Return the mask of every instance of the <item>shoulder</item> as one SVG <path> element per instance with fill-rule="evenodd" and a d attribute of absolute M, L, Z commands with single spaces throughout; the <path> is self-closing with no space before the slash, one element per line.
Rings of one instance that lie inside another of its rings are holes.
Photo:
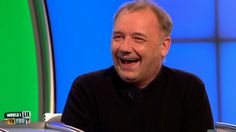
<path fill-rule="evenodd" d="M 91 92 L 92 91 L 94 92 L 103 91 L 112 86 L 112 81 L 111 76 L 113 75 L 114 71 L 113 67 L 109 67 L 111 68 L 103 69 L 101 70 L 88 73 L 78 76 L 74 81 L 72 85 L 72 89 L 76 90 L 77 91 Z"/>
<path fill-rule="evenodd" d="M 169 77 L 170 78 L 175 80 L 175 82 L 186 85 L 190 85 L 191 87 L 191 85 L 196 86 L 196 85 L 202 87 L 204 87 L 204 84 L 202 80 L 196 75 L 192 73 L 177 69 L 173 68 L 171 68 L 164 66 L 165 70 L 166 70 Z"/>
<path fill-rule="evenodd" d="M 203 98 L 201 97 L 206 96 L 207 93 L 206 92 L 205 86 L 203 82 L 199 77 L 192 73 L 181 70 L 176 69 L 172 68 L 165 67 L 167 75 L 166 73 L 166 75 L 168 79 L 168 86 L 170 86 L 172 90 L 173 90 L 177 93 L 185 98 L 191 99 L 191 100 L 195 98 L 196 99 Z"/>
<path fill-rule="evenodd" d="M 110 75 L 112 71 L 112 67 L 111 67 L 109 68 L 108 68 L 92 72 L 84 74 L 81 75 L 77 77 L 74 81 L 74 83 L 78 83 L 85 82 L 90 81 L 88 82 L 92 81 L 94 82 L 95 81 L 105 81 L 105 80 L 110 78 Z"/>

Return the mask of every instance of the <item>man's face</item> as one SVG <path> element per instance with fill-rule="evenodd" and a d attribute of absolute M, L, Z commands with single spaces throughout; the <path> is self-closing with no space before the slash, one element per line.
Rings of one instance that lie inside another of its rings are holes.
<path fill-rule="evenodd" d="M 114 64 L 116 70 L 121 78 L 125 81 L 133 84 L 138 87 L 143 88 L 148 84 L 155 78 L 159 71 L 162 63 L 162 58 L 166 55 L 169 48 L 169 44 L 166 48 L 165 43 L 170 44 L 170 37 L 164 38 L 159 26 L 158 21 L 156 17 L 153 12 L 149 9 L 144 9 L 138 11 L 130 12 L 126 10 L 123 10 L 118 17 L 113 29 L 112 46 L 112 52 Z"/>

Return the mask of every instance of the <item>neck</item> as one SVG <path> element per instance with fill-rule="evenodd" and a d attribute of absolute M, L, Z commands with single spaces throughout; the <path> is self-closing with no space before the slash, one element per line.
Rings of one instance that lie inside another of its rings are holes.
<path fill-rule="evenodd" d="M 143 83 L 135 84 L 134 83 L 135 86 L 141 89 L 143 89 L 153 81 L 157 76 L 160 72 L 162 65 L 161 65 L 155 73 L 152 73 L 154 74 L 150 77 L 151 78 L 147 80 L 142 82 Z"/>

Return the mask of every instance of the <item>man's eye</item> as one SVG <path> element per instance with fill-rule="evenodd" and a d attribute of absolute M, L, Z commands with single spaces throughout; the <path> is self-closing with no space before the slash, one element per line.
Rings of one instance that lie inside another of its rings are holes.
<path fill-rule="evenodd" d="M 134 37 L 135 42 L 140 43 L 145 42 L 145 39 L 144 39 L 140 37 Z"/>
<path fill-rule="evenodd" d="M 118 41 L 123 39 L 124 37 L 121 35 L 115 35 L 114 37 L 113 35 L 113 40 Z"/>

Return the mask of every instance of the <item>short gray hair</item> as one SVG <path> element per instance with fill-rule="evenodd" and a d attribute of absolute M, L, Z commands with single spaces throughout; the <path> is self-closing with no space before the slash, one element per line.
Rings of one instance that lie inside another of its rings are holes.
<path fill-rule="evenodd" d="M 114 24 L 115 24 L 118 17 L 123 10 L 127 10 L 131 12 L 133 12 L 149 8 L 150 9 L 153 11 L 156 16 L 158 21 L 165 36 L 170 36 L 172 29 L 172 22 L 171 18 L 167 12 L 158 5 L 154 3 L 147 0 L 137 0 L 135 1 L 126 3 L 119 8 L 114 17 Z"/>

